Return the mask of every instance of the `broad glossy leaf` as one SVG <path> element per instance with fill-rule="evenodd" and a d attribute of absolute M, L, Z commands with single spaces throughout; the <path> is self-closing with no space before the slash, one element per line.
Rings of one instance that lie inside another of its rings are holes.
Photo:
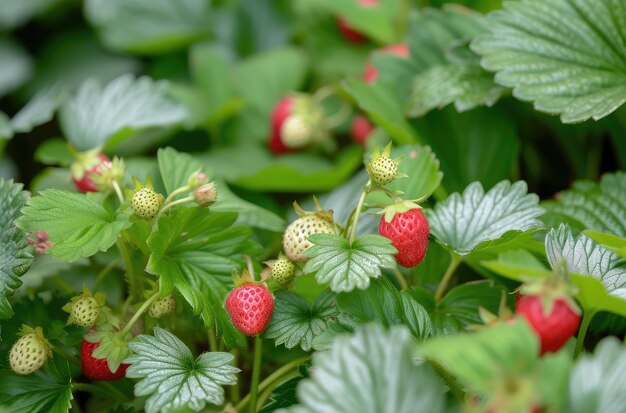
<path fill-rule="evenodd" d="M 144 128 L 153 127 L 165 127 L 180 123 L 186 118 L 187 114 L 183 108 L 166 97 L 168 83 L 163 81 L 154 81 L 147 77 L 136 78 L 131 75 L 122 75 L 103 87 L 96 80 L 89 80 L 82 84 L 76 95 L 69 101 L 64 104 L 60 113 L 60 120 L 62 128 L 69 142 L 77 149 L 81 151 L 89 150 L 104 144 L 117 134 L 129 135 Z"/>
<path fill-rule="evenodd" d="M 85 14 L 87 18 L 98 30 L 105 44 L 114 49 L 127 51 L 133 53 L 157 53 L 181 47 L 208 36 L 211 32 L 210 8 L 208 3 L 202 0 L 182 0 L 174 2 L 167 0 L 87 0 L 85 4 Z"/>
<path fill-rule="evenodd" d="M 540 228 L 541 222 L 536 218 L 543 213 L 543 209 L 538 206 L 538 195 L 527 193 L 527 187 L 525 181 L 519 181 L 512 184 L 507 181 L 502 181 L 486 193 L 479 182 L 472 183 L 464 190 L 463 194 L 455 193 L 444 201 L 437 204 L 434 209 L 426 211 L 432 235 L 440 242 L 447 246 L 459 255 L 466 255 L 483 243 L 497 240 L 512 231 L 522 232 Z"/>
<path fill-rule="evenodd" d="M 569 271 L 575 273 L 592 277 L 600 281 L 604 286 L 609 294 L 626 300 L 626 260 L 595 242 L 583 234 L 575 238 L 567 225 L 562 225 L 557 229 L 551 229 L 548 233 L 545 241 L 547 258 L 553 269 L 564 259 Z"/>
<path fill-rule="evenodd" d="M 356 288 L 364 290 L 369 287 L 371 278 L 377 278 L 382 275 L 381 268 L 395 268 L 396 264 L 393 256 L 397 251 L 391 244 L 389 239 L 376 235 L 364 235 L 351 243 L 340 235 L 326 234 L 315 234 L 308 238 L 315 245 L 305 252 L 306 256 L 310 257 L 303 270 L 307 274 L 314 273 L 318 284 L 329 284 L 330 289 L 335 292 L 348 292 Z"/>
<path fill-rule="evenodd" d="M 567 411 L 573 413 L 591 413 L 616 412 L 621 411 L 626 404 L 626 377 L 623 373 L 626 368 L 626 349 L 615 337 L 609 337 L 601 341 L 596 348 L 593 355 L 584 355 L 573 368 L 569 382 L 569 403 Z"/>
<path fill-rule="evenodd" d="M 548 210 L 545 216 L 547 223 L 558 223 L 567 222 L 576 232 L 588 229 L 609 233 L 622 237 L 626 237 L 626 172 L 619 172 L 603 175 L 599 184 L 588 181 L 577 181 L 570 190 L 563 191 L 559 194 L 558 201 L 549 201 L 541 204 Z"/>
<path fill-rule="evenodd" d="M 31 59 L 23 48 L 13 43 L 6 40 L 0 39 L 0 97 L 12 91 L 28 80 L 33 71 Z M 4 2 L 0 1 L 0 24 L 2 19 L 2 10 Z"/>
<path fill-rule="evenodd" d="M 236 330 L 224 308 L 223 303 L 232 286 L 231 275 L 232 270 L 241 266 L 239 261 L 244 254 L 254 255 L 258 252 L 256 243 L 250 241 L 251 231 L 247 228 L 232 226 L 238 216 L 234 213 L 220 212 L 211 212 L 207 209 L 199 207 L 174 209 L 171 214 L 161 216 L 154 231 L 148 240 L 148 244 L 152 251 L 147 266 L 149 272 L 159 276 L 161 292 L 166 295 L 176 288 L 197 314 L 201 314 L 206 326 L 215 327 L 228 346 L 245 345 L 244 336 Z"/>
<path fill-rule="evenodd" d="M 28 271 L 33 261 L 24 232 L 16 227 L 15 220 L 21 215 L 20 211 L 27 201 L 27 193 L 23 191 L 21 184 L 15 184 L 11 181 L 6 181 L 0 178 L 0 243 L 1 247 L 0 252 L 0 319 L 5 319 L 14 315 L 8 299 L 21 284 L 19 277 Z"/>
<path fill-rule="evenodd" d="M 188 347 L 173 334 L 156 326 L 152 335 L 141 334 L 128 344 L 133 353 L 126 361 L 131 365 L 127 371 L 127 377 L 140 379 L 134 390 L 136 396 L 148 396 L 144 407 L 147 413 L 165 412 L 178 408 L 185 407 L 198 411 L 202 410 L 207 403 L 218 405 L 224 403 L 224 392 L 223 385 L 234 385 L 238 381 L 235 375 L 240 370 L 230 364 L 235 360 L 233 354 L 222 352 L 208 352 L 194 358 Z"/>
<path fill-rule="evenodd" d="M 23 230 L 33 233 L 40 230 L 46 231 L 52 244 L 48 252 L 57 258 L 70 262 L 82 257 L 88 257 L 95 254 L 99 251 L 105 251 L 115 243 L 120 232 L 131 225 L 127 214 L 118 212 L 109 212 L 93 199 L 84 195 L 52 189 L 43 191 L 39 196 L 32 197 L 28 200 L 27 205 L 23 210 L 24 215 L 17 220 L 18 224 Z"/>
<path fill-rule="evenodd" d="M 361 328 L 352 336 L 338 336 L 330 350 L 319 353 L 313 360 L 312 371 L 316 372 L 311 378 L 302 380 L 298 386 L 297 393 L 300 405 L 279 411 L 283 413 L 343 413 L 366 412 L 418 412 L 441 413 L 445 411 L 442 385 L 435 373 L 426 365 L 415 366 L 413 359 L 414 341 L 405 327 L 394 327 L 386 331 L 380 325 L 370 324 Z"/>
<path fill-rule="evenodd" d="M 488 22 L 491 32 L 478 37 L 472 44 L 472 49 L 483 56 L 482 65 L 488 70 L 497 72 L 496 81 L 502 85 L 514 88 L 514 96 L 524 101 L 532 101 L 537 110 L 560 115 L 564 123 L 580 122 L 592 118 L 596 120 L 606 116 L 626 102 L 626 31 L 623 24 L 626 13 L 626 4 L 620 0 L 525 0 L 505 3 L 504 8 L 489 15 Z"/>
<path fill-rule="evenodd" d="M 269 324 L 263 335 L 268 339 L 274 339 L 276 347 L 282 344 L 288 349 L 299 346 L 305 351 L 311 351 L 313 339 L 328 329 L 328 324 L 338 316 L 338 312 L 335 306 L 335 295 L 327 291 L 319 296 L 312 306 L 306 300 L 297 294 L 280 290 L 275 293 L 275 307 Z"/>
<path fill-rule="evenodd" d="M 3 384 L 0 388 L 0 410 L 15 413 L 67 413 L 70 408 L 70 402 L 73 398 L 71 388 L 71 376 L 67 360 L 60 356 L 58 356 L 48 362 L 45 367 L 31 375 L 25 376 L 17 375 L 7 368 L 0 371 L 0 380 Z"/>

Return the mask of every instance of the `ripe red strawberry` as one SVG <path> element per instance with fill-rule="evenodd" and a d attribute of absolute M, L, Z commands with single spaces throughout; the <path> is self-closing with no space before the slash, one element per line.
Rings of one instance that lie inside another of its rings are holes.
<path fill-rule="evenodd" d="M 339 16 L 336 21 L 339 30 L 343 37 L 349 42 L 357 44 L 365 42 L 367 39 L 364 35 L 352 27 L 343 16 Z M 378 4 L 378 0 L 357 0 L 358 5 L 362 7 L 374 7 Z"/>
<path fill-rule="evenodd" d="M 577 332 L 580 321 L 580 317 L 577 308 L 572 308 L 572 304 L 562 298 L 557 298 L 553 299 L 551 312 L 547 313 L 544 309 L 544 302 L 541 295 L 520 295 L 516 303 L 516 313 L 524 316 L 538 336 L 541 342 L 541 355 L 547 352 L 553 352 L 557 351 Z"/>
<path fill-rule="evenodd" d="M 391 240 L 393 246 L 399 251 L 395 256 L 397 263 L 408 268 L 416 266 L 424 259 L 427 249 L 428 244 L 429 228 L 428 222 L 420 208 L 414 208 L 404 212 L 395 214 L 389 223 L 384 216 L 379 223 L 379 234 Z"/>
<path fill-rule="evenodd" d="M 374 127 L 366 117 L 362 115 L 357 115 L 354 119 L 352 123 L 351 128 L 352 136 L 355 142 L 363 146 L 364 146 L 370 133 L 374 130 Z"/>
<path fill-rule="evenodd" d="M 116 372 L 112 373 L 108 367 L 106 358 L 99 359 L 92 357 L 92 352 L 99 347 L 99 343 L 92 343 L 84 339 L 81 345 L 81 362 L 83 374 L 90 380 L 99 381 L 116 381 L 125 377 L 126 371 L 129 366 L 130 365 L 121 363 Z"/>
<path fill-rule="evenodd" d="M 252 283 L 247 283 L 233 289 L 226 298 L 225 306 L 235 327 L 243 333 L 249 336 L 255 336 L 263 332 L 269 322 L 273 312 L 274 306 L 274 299 L 270 292 L 264 285 Z"/>
<path fill-rule="evenodd" d="M 269 149 L 276 154 L 288 153 L 293 150 L 284 144 L 281 133 L 281 127 L 291 112 L 293 105 L 294 99 L 290 97 L 286 97 L 279 101 L 279 103 L 275 106 L 271 116 L 271 132 L 270 139 L 268 143 Z"/>
<path fill-rule="evenodd" d="M 72 180 L 78 190 L 85 192 L 96 192 L 100 189 L 98 184 L 92 179 L 94 174 L 95 175 L 101 176 L 106 169 L 111 169 L 112 165 L 111 160 L 104 154 L 101 153 L 92 158 L 87 158 L 81 163 L 75 163 L 72 168 Z"/>
<path fill-rule="evenodd" d="M 403 58 L 409 57 L 410 51 L 408 45 L 404 44 L 394 44 L 375 51 L 375 53 L 386 53 L 394 55 Z M 367 62 L 365 66 L 363 77 L 366 83 L 370 84 L 375 82 L 379 74 L 378 70 L 371 62 Z"/>

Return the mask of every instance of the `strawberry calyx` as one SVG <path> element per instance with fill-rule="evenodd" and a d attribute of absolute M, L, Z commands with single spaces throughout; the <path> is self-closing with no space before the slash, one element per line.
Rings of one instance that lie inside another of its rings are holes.
<path fill-rule="evenodd" d="M 330 223 L 334 224 L 334 212 L 332 209 L 328 210 L 324 210 L 320 203 L 318 198 L 313 194 L 313 200 L 316 207 L 316 211 L 306 211 L 296 202 L 292 203 L 296 214 L 300 217 L 302 217 L 314 215 Z"/>
<path fill-rule="evenodd" d="M 390 183 L 398 178 L 408 177 L 406 174 L 399 172 L 398 168 L 403 158 L 402 156 L 391 160 L 391 141 L 385 147 L 381 153 L 379 146 L 377 144 L 374 148 L 370 162 L 366 165 L 366 169 L 370 177 L 370 181 L 373 188 L 379 188 Z"/>
<path fill-rule="evenodd" d="M 115 374 L 123 363 L 122 362 L 131 354 L 127 344 L 133 339 L 132 333 L 125 333 L 112 324 L 106 324 L 92 330 L 83 336 L 83 339 L 89 343 L 98 344 L 91 354 L 91 357 L 98 360 L 105 359 L 110 373 Z"/>
<path fill-rule="evenodd" d="M 550 276 L 534 279 L 524 282 L 518 290 L 521 296 L 536 296 L 540 297 L 543 313 L 546 317 L 551 314 L 555 303 L 558 300 L 565 302 L 570 309 L 577 315 L 581 315 L 581 310 L 574 298 L 578 292 L 577 288 L 568 281 L 567 272 L 567 267 L 563 264 L 559 264 L 551 274 Z"/>
<path fill-rule="evenodd" d="M 404 213 L 410 210 L 415 209 L 424 209 L 419 205 L 411 200 L 400 200 L 384 208 L 376 214 L 383 215 L 386 222 L 391 222 L 395 215 L 400 213 Z"/>
<path fill-rule="evenodd" d="M 82 293 L 71 298 L 69 302 L 62 307 L 63 311 L 69 313 L 67 324 L 73 324 L 85 327 L 106 323 L 109 319 L 111 312 L 109 308 L 105 306 L 106 300 L 106 294 L 98 292 L 94 294 L 83 284 Z M 88 309 L 92 316 L 88 316 L 83 313 Z M 87 324 L 84 322 L 88 319 L 90 319 Z M 94 304 L 96 308 L 91 308 Z"/>
<path fill-rule="evenodd" d="M 51 359 L 53 356 L 53 351 L 54 347 L 45 337 L 42 327 L 37 327 L 33 328 L 25 324 L 23 324 L 20 329 L 16 335 L 19 337 L 23 337 L 31 334 L 35 335 L 42 345 L 43 344 L 46 348 L 46 354 L 48 359 Z"/>

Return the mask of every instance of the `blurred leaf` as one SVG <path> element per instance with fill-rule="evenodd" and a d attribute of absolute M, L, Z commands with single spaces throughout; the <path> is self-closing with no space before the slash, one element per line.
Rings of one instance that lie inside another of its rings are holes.
<path fill-rule="evenodd" d="M 7 40 L 0 38 L 0 97 L 1 97 L 17 88 L 29 79 L 33 71 L 32 63 L 30 57 L 23 48 Z M 2 14 L 6 11 L 3 9 L 7 6 L 2 3 L 9 3 L 5 0 L 0 0 L 0 25 L 2 22 Z"/>
<path fill-rule="evenodd" d="M 237 260 L 242 258 L 243 254 L 253 255 L 257 254 L 257 245 L 250 240 L 251 229 L 242 227 L 232 227 L 237 215 L 233 213 L 223 212 L 211 212 L 204 208 L 175 208 L 171 214 L 161 216 L 148 240 L 148 245 L 152 251 L 147 266 L 149 272 L 158 276 L 162 295 L 166 295 L 177 289 L 190 305 L 196 314 L 200 314 L 207 328 L 215 327 L 228 347 L 245 345 L 245 338 L 233 325 L 223 306 L 225 298 L 232 288 L 231 273 L 235 268 L 240 268 L 240 264 Z"/>
<path fill-rule="evenodd" d="M 100 251 L 105 251 L 114 245 L 121 230 L 130 227 L 129 216 L 119 212 L 111 213 L 91 198 L 84 195 L 53 189 L 43 191 L 39 196 L 32 197 L 27 201 L 27 205 L 22 211 L 24 215 L 18 219 L 17 224 L 24 230 L 33 234 L 40 230 L 46 231 L 52 244 L 49 253 L 59 259 L 71 262 L 83 257 L 89 257 Z"/>
<path fill-rule="evenodd" d="M 13 137 L 13 131 L 10 125 L 10 119 L 5 113 L 0 111 L 0 140 L 9 139 Z M 0 144 L 0 155 L 3 151 L 3 144 Z"/>
<path fill-rule="evenodd" d="M 57 165 L 68 168 L 74 159 L 69 150 L 66 142 L 61 138 L 52 138 L 46 140 L 38 146 L 34 154 L 34 159 L 43 164 L 48 165 Z"/>
<path fill-rule="evenodd" d="M 508 233 L 512 231 L 521 232 L 529 231 L 540 227 L 542 223 L 536 218 L 544 212 L 538 205 L 539 198 L 534 194 L 528 194 L 525 181 L 519 181 L 512 184 L 507 181 L 502 181 L 486 193 L 480 182 L 475 182 L 469 185 L 462 194 L 454 193 L 444 201 L 437 203 L 434 209 L 425 211 L 429 222 L 431 233 L 438 241 L 452 249 L 456 254 L 465 255 L 489 241 L 491 246 Z"/>
<path fill-rule="evenodd" d="M 279 409 L 286 408 L 295 404 L 297 404 L 297 396 L 296 391 L 298 384 L 305 378 L 299 376 L 287 380 L 275 387 L 269 397 L 269 402 L 257 413 L 272 413 Z"/>
<path fill-rule="evenodd" d="M 167 0 L 87 0 L 85 4 L 85 14 L 90 23 L 97 28 L 105 44 L 113 49 L 122 50 L 132 53 L 147 54 L 164 52 L 181 47 L 208 36 L 211 32 L 210 10 L 209 3 L 203 0 L 179 0 L 175 2 Z"/>
<path fill-rule="evenodd" d="M 305 274 L 314 273 L 318 284 L 329 284 L 330 289 L 335 292 L 349 292 L 356 288 L 364 290 L 369 287 L 371 278 L 377 278 L 382 275 L 381 268 L 395 268 L 396 264 L 393 255 L 397 252 L 389 239 L 378 235 L 366 235 L 356 239 L 351 243 L 340 235 L 328 234 L 314 234 L 308 238 L 314 245 L 305 252 L 305 256 L 310 258 L 303 269 Z"/>
<path fill-rule="evenodd" d="M 337 317 L 338 312 L 334 304 L 335 296 L 327 290 L 319 296 L 312 306 L 303 298 L 297 294 L 278 289 L 275 293 L 275 307 L 269 324 L 264 333 L 264 338 L 274 340 L 276 346 L 283 344 L 289 349 L 299 346 L 305 351 L 311 351 L 313 339 L 328 329 L 328 324 Z"/>
<path fill-rule="evenodd" d="M 30 252 L 30 248 L 26 240 L 26 234 L 15 226 L 15 221 L 21 214 L 21 210 L 26 204 L 28 197 L 27 192 L 22 190 L 23 186 L 0 178 L 0 243 L 1 247 L 0 252 L 0 319 L 8 319 L 14 314 L 8 299 L 21 284 L 20 277 L 27 272 L 33 261 L 33 257 Z"/>
<path fill-rule="evenodd" d="M 584 311 L 590 313 L 596 313 L 600 311 L 604 311 L 626 317 L 626 301 L 622 298 L 610 293 L 600 280 L 586 275 L 581 275 L 574 273 L 569 273 L 569 277 L 573 284 L 578 288 L 578 292 L 576 298 L 581 305 Z"/>
<path fill-rule="evenodd" d="M 59 355 L 48 362 L 46 366 L 33 374 L 26 376 L 19 376 L 8 369 L 0 370 L 0 380 L 3 384 L 0 388 L 0 410 L 15 413 L 67 413 L 70 408 L 70 402 L 73 398 L 71 387 L 71 377 L 67 360 Z"/>
<path fill-rule="evenodd" d="M 626 238 L 621 238 L 611 234 L 602 233 L 597 231 L 591 230 L 585 230 L 583 233 L 590 238 L 596 242 L 602 245 L 606 248 L 614 252 L 622 257 L 626 258 Z"/>
<path fill-rule="evenodd" d="M 187 346 L 173 334 L 159 327 L 155 327 L 152 335 L 141 334 L 128 345 L 134 353 L 126 361 L 131 364 L 126 373 L 127 377 L 141 379 L 135 386 L 135 396 L 149 396 L 145 404 L 146 413 L 166 412 L 179 407 L 187 407 L 197 411 L 204 409 L 206 403 L 221 405 L 224 401 L 224 385 L 234 385 L 238 382 L 235 374 L 239 372 L 238 368 L 231 366 L 235 356 L 224 352 L 205 352 L 195 359 Z"/>
<path fill-rule="evenodd" d="M 206 98 L 209 111 L 213 113 L 223 106 L 233 95 L 232 74 L 232 68 L 230 62 L 226 59 L 224 51 L 219 46 L 212 44 L 197 44 L 190 48 L 189 57 L 190 71 L 195 81 L 201 89 L 204 97 Z"/>
<path fill-rule="evenodd" d="M 61 87 L 57 85 L 48 88 L 39 90 L 35 96 L 18 112 L 11 119 L 11 126 L 14 132 L 21 133 L 26 133 L 31 132 L 33 128 L 48 122 L 53 119 L 54 114 L 57 110 L 68 98 L 67 91 Z"/>
<path fill-rule="evenodd" d="M 397 325 L 405 325 L 414 337 L 422 341 L 432 333 L 432 324 L 429 316 L 425 308 L 408 294 L 397 290 L 385 277 L 373 281 L 367 290 L 357 290 L 337 295 L 337 305 L 340 312 L 348 314 L 351 320 L 357 323 L 365 323 L 374 321 L 385 327 L 389 327 Z"/>
<path fill-rule="evenodd" d="M 482 64 L 486 69 L 497 72 L 496 81 L 502 85 L 514 88 L 514 96 L 522 100 L 534 102 L 535 109 L 552 114 L 559 114 L 563 123 L 581 122 L 590 118 L 597 120 L 610 114 L 626 101 L 626 65 L 624 58 L 626 51 L 626 32 L 623 26 L 623 17 L 626 13 L 626 4 L 620 1 L 608 0 L 556 0 L 548 2 L 540 0 L 526 0 L 521 2 L 504 3 L 504 9 L 493 13 L 487 18 L 491 33 L 479 36 L 473 43 L 471 48 L 483 56 Z"/>
<path fill-rule="evenodd" d="M 481 265 L 494 272 L 499 275 L 521 282 L 530 277 L 544 277 L 550 274 L 549 270 L 531 253 L 523 249 L 514 249 L 499 254 L 496 260 L 482 261 Z"/>
<path fill-rule="evenodd" d="M 167 83 L 162 81 L 156 82 L 146 76 L 135 79 L 133 75 L 124 75 L 112 81 L 103 88 L 96 80 L 89 80 L 82 84 L 77 94 L 69 101 L 63 105 L 60 114 L 60 120 L 62 128 L 69 142 L 79 151 L 86 151 L 105 144 L 107 140 L 120 133 L 126 136 L 144 128 L 161 126 L 165 127 L 182 122 L 187 115 L 183 108 L 177 105 L 166 97 Z"/>
<path fill-rule="evenodd" d="M 7 29 L 12 29 L 23 24 L 36 15 L 46 11 L 56 4 L 63 2 L 65 0 L 22 0 L 18 1 L 12 0 L 0 0 L 0 28 Z"/>
<path fill-rule="evenodd" d="M 623 373 L 626 368 L 626 349 L 615 337 L 609 337 L 601 341 L 596 348 L 593 355 L 585 355 L 578 360 L 572 371 L 569 382 L 569 402 L 567 411 L 573 413 L 595 413 L 619 411 L 626 405 L 626 377 Z"/>
<path fill-rule="evenodd" d="M 572 189 L 560 192 L 557 201 L 548 201 L 541 204 L 547 209 L 545 220 L 549 223 L 561 223 L 566 222 L 578 232 L 587 229 L 613 234 L 622 237 L 626 237 L 626 172 L 618 172 L 603 175 L 599 184 L 588 181 L 579 181 L 575 182 Z"/>
<path fill-rule="evenodd" d="M 283 412 L 305 413 L 322 411 L 340 413 L 369 412 L 418 412 L 441 413 L 445 411 L 445 405 L 442 386 L 436 374 L 425 365 L 415 366 L 412 357 L 414 346 L 413 340 L 405 327 L 396 327 L 386 330 L 377 325 L 372 324 L 359 328 L 353 336 L 338 336 L 330 350 L 320 353 L 313 360 L 312 370 L 316 373 L 308 379 L 303 379 L 298 386 L 297 394 L 300 405 L 286 409 Z"/>

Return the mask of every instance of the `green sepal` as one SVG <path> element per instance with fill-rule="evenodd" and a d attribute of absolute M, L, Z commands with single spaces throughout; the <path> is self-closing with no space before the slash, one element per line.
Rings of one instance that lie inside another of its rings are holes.
<path fill-rule="evenodd" d="M 422 207 L 412 201 L 401 201 L 388 206 L 381 210 L 376 214 L 383 215 L 386 222 L 390 222 L 396 214 L 406 212 L 412 209 L 422 209 Z"/>
<path fill-rule="evenodd" d="M 53 358 L 53 353 L 52 351 L 54 347 L 45 337 L 42 327 L 37 327 L 33 328 L 25 324 L 23 324 L 20 329 L 16 336 L 21 337 L 31 334 L 35 334 L 38 338 L 47 348 L 47 358 L 49 359 Z"/>
<path fill-rule="evenodd" d="M 127 333 L 123 335 L 112 324 L 105 324 L 96 330 L 88 333 L 83 338 L 90 343 L 99 343 L 99 347 L 93 351 L 92 356 L 97 359 L 106 358 L 109 370 L 113 373 L 115 373 L 124 360 L 130 355 L 130 350 L 127 343 L 133 338 L 131 334 Z"/>

